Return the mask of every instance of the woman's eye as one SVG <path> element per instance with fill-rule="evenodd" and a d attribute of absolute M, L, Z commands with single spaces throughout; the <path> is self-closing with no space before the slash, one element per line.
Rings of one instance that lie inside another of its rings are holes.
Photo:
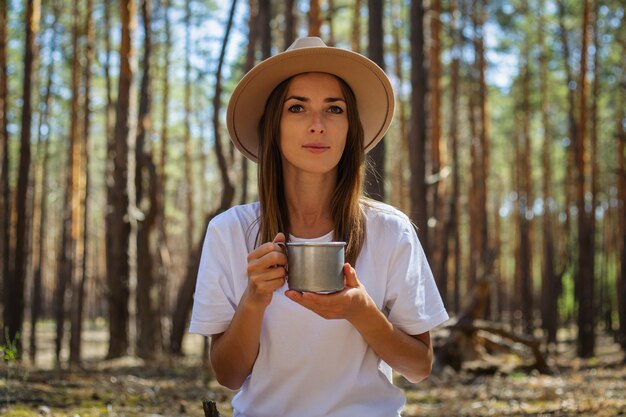
<path fill-rule="evenodd" d="M 342 108 L 339 106 L 331 106 L 329 109 L 330 112 L 336 114 L 340 114 L 344 112 L 343 108 Z"/>
<path fill-rule="evenodd" d="M 299 104 L 294 104 L 288 108 L 288 111 L 294 113 L 298 113 L 302 111 L 303 111 L 303 106 Z"/>

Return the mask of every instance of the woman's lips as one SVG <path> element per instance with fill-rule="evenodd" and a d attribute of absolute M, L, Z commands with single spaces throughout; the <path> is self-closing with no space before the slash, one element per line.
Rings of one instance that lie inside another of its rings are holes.
<path fill-rule="evenodd" d="M 307 144 L 303 145 L 303 148 L 312 153 L 322 153 L 330 149 L 330 147 L 322 144 Z"/>

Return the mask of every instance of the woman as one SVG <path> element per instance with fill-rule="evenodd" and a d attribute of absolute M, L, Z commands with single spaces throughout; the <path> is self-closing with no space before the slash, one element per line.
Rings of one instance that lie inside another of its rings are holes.
<path fill-rule="evenodd" d="M 392 384 L 392 368 L 414 383 L 430 375 L 432 352 L 429 331 L 448 318 L 413 226 L 406 216 L 390 206 L 362 198 L 364 154 L 377 144 L 391 123 L 394 107 L 393 90 L 385 73 L 369 59 L 349 51 L 328 47 L 318 38 L 298 39 L 288 50 L 260 63 L 239 82 L 228 104 L 227 121 L 232 142 L 245 156 L 258 163 L 259 202 L 233 208 L 213 219 L 208 227 L 198 277 L 190 331 L 211 336 L 211 362 L 218 381 L 226 387 L 240 390 L 233 398 L 234 416 L 334 416 L 399 416 L 405 400 L 403 392 Z M 345 289 L 331 294 L 302 293 L 289 290 L 285 281 L 287 257 L 282 250 L 281 241 L 346 241 Z"/>

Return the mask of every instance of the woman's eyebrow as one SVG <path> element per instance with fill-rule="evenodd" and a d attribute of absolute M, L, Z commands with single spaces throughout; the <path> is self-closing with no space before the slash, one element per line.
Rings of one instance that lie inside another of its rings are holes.
<path fill-rule="evenodd" d="M 294 100 L 305 102 L 309 102 L 311 100 L 310 99 L 306 97 L 293 95 L 286 98 L 285 101 Z M 324 98 L 324 102 L 336 102 L 340 101 L 345 102 L 344 98 L 338 97 L 329 97 L 325 99 Z"/>

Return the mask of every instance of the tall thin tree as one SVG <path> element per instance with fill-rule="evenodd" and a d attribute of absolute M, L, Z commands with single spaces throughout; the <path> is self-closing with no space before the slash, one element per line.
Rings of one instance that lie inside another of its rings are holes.
<path fill-rule="evenodd" d="M 69 142 L 68 156 L 67 189 L 69 205 L 69 238 L 67 242 L 68 259 L 71 265 L 70 283 L 71 291 L 70 319 L 71 323 L 70 340 L 70 364 L 78 364 L 80 357 L 80 334 L 79 311 L 82 311 L 82 303 L 80 291 L 83 271 L 82 265 L 84 253 L 83 244 L 84 208 L 83 204 L 84 156 L 84 131 L 80 117 L 84 107 L 84 98 L 82 85 L 81 63 L 79 59 L 83 52 L 81 47 L 83 34 L 81 28 L 81 9 L 79 0 L 74 0 L 73 5 L 72 41 L 71 88 L 72 95 L 71 100 Z"/>
<path fill-rule="evenodd" d="M 2 281 L 0 295 L 4 301 L 3 293 L 8 285 L 10 249 L 10 196 L 9 177 L 8 173 L 10 160 L 9 155 L 9 136 L 8 125 L 9 105 L 7 48 L 8 36 L 8 15 L 9 1 L 0 2 L 0 157 L 0 263 L 2 266 L 0 272 L 0 278 Z M 3 340 L 4 335 L 0 335 L 0 340 Z"/>
<path fill-rule="evenodd" d="M 48 201 L 49 186 L 48 169 L 50 157 L 50 114 L 53 101 L 53 96 L 52 92 L 53 82 L 56 72 L 55 60 L 51 58 L 46 68 L 47 80 L 42 99 L 42 108 L 37 131 L 38 136 L 37 147 L 37 157 L 38 161 L 36 173 L 36 183 L 40 192 L 33 192 L 35 200 L 34 207 L 38 208 L 34 211 L 33 227 L 37 227 L 37 231 L 33 230 L 33 243 L 37 243 L 33 257 L 33 278 L 31 304 L 31 329 L 29 343 L 29 355 L 31 363 L 35 363 L 37 352 L 37 324 L 42 311 L 43 293 L 43 279 L 45 271 L 45 261 L 46 249 Z M 55 1 L 53 5 L 53 18 L 50 25 L 52 33 L 49 45 L 51 57 L 56 54 L 60 29 L 59 18 L 62 6 L 60 1 Z"/>
<path fill-rule="evenodd" d="M 582 41 L 580 59 L 579 103 L 578 107 L 579 113 L 579 124 L 575 143 L 576 171 L 578 242 L 578 265 L 577 278 L 578 312 L 578 354 L 582 357 L 589 357 L 594 354 L 595 348 L 594 283 L 594 237 L 591 228 L 591 218 L 594 214 L 593 208 L 589 208 L 586 201 L 588 168 L 587 141 L 587 68 L 588 28 L 590 21 L 590 0 L 584 0 L 582 20 Z"/>
<path fill-rule="evenodd" d="M 384 70 L 385 69 L 384 58 L 384 42 L 383 19 L 383 0 L 368 0 L 368 56 Z M 366 172 L 365 187 L 365 191 L 369 197 L 382 201 L 385 199 L 385 141 L 383 140 L 369 153 L 368 158 L 369 164 Z"/>
<path fill-rule="evenodd" d="M 129 250 L 130 228 L 129 217 L 128 172 L 129 138 L 131 131 L 131 110 L 133 105 L 132 90 L 134 71 L 132 63 L 134 55 L 133 40 L 136 17 L 136 5 L 134 0 L 120 0 L 119 7 L 121 29 L 120 56 L 120 65 L 116 112 L 112 177 L 107 179 L 113 183 L 109 190 L 112 206 L 107 209 L 108 222 L 107 233 L 107 268 L 109 319 L 109 343 L 108 358 L 115 358 L 126 354 L 129 344 L 128 322 L 129 318 L 129 281 L 130 277 Z"/>
<path fill-rule="evenodd" d="M 34 73 L 34 64 L 36 49 L 36 36 L 39 27 L 41 0 L 27 0 L 26 5 L 26 11 L 24 15 L 25 43 L 22 95 L 22 107 L 20 145 L 20 153 L 15 196 L 16 205 L 14 235 L 15 245 L 8 260 L 10 264 L 10 272 L 5 279 L 4 306 L 3 317 L 9 339 L 15 340 L 18 352 L 21 352 L 21 337 L 25 305 L 24 294 L 26 275 L 27 241 L 29 220 L 27 216 L 27 210 L 29 195 L 28 189 L 31 159 L 32 88 Z"/>
<path fill-rule="evenodd" d="M 142 215 L 138 222 L 138 226 L 136 243 L 137 247 L 137 327 L 138 331 L 137 344 L 137 353 L 139 357 L 151 359 L 160 352 L 161 329 L 160 322 L 157 312 L 158 301 L 155 283 L 154 263 L 155 251 L 153 247 L 157 210 L 157 175 L 150 144 L 148 140 L 151 127 L 151 81 L 152 37 L 151 19 L 152 13 L 150 0 L 142 0 L 141 9 L 144 35 L 143 39 L 144 53 L 142 65 L 143 71 L 143 76 L 141 81 L 137 136 L 135 154 L 136 161 L 135 182 L 136 199 Z"/>
<path fill-rule="evenodd" d="M 411 74 L 410 79 L 412 88 L 411 97 L 411 112 L 409 134 L 409 156 L 411 177 L 410 178 L 410 217 L 417 226 L 417 232 L 424 248 L 428 248 L 427 231 L 427 206 L 426 165 L 426 129 L 427 113 L 426 102 L 427 70 L 425 64 L 424 37 L 424 9 L 423 2 L 419 0 L 410 0 L 410 34 L 411 56 Z"/>
<path fill-rule="evenodd" d="M 166 167 L 169 144 L 170 83 L 170 73 L 172 44 L 170 10 L 170 0 L 164 0 L 161 6 L 163 14 L 164 26 L 162 81 L 162 97 L 159 166 L 158 173 L 158 185 L 156 205 L 156 213 L 158 228 L 159 263 L 158 268 L 159 274 L 158 279 L 159 285 L 159 306 L 170 306 L 168 274 L 171 266 L 168 244 L 165 209 L 167 176 Z M 160 308 L 159 313 L 163 336 L 162 340 L 163 348 L 167 348 L 166 344 L 169 340 L 170 324 L 168 308 Z"/>
<path fill-rule="evenodd" d="M 542 161 L 542 196 L 544 204 L 544 212 L 542 218 L 542 243 L 543 247 L 541 289 L 541 305 L 542 327 L 547 332 L 547 343 L 556 343 L 556 337 L 558 322 L 558 305 L 555 301 L 560 293 L 559 279 L 555 271 L 554 218 L 552 203 L 554 199 L 552 193 L 553 188 L 552 179 L 552 137 L 550 132 L 549 101 L 548 94 L 549 90 L 548 53 L 545 36 L 546 36 L 544 6 L 542 2 L 538 2 L 538 25 L 537 29 L 540 52 L 539 61 L 539 74 L 541 117 L 543 140 L 541 157 Z"/>

